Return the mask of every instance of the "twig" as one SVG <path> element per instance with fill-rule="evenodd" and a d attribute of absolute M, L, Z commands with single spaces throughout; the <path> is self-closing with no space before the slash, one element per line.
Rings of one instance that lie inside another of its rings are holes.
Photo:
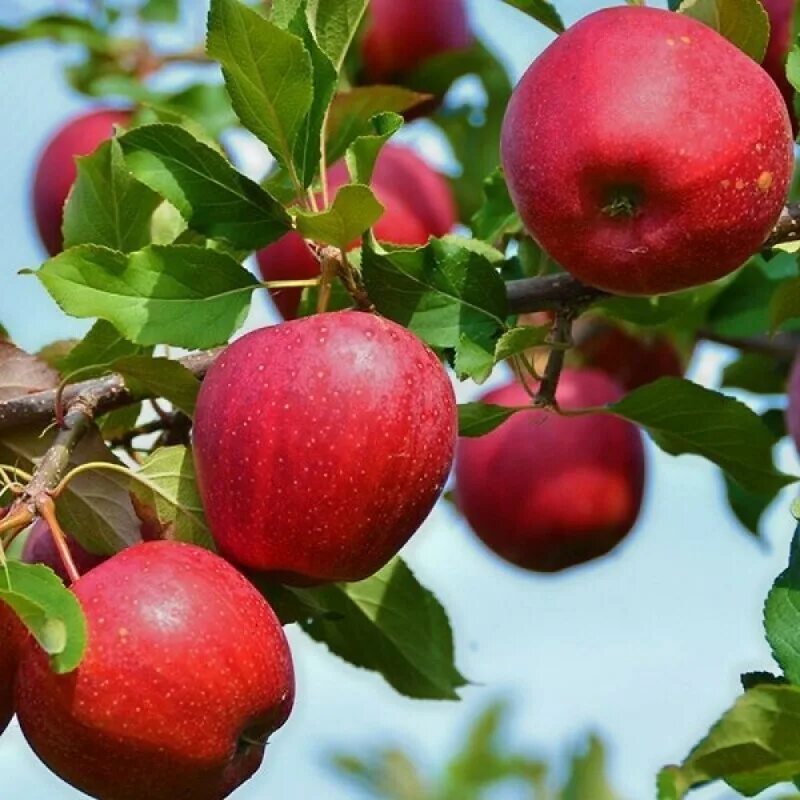
<path fill-rule="evenodd" d="M 541 381 L 535 399 L 535 405 L 542 407 L 557 408 L 556 392 L 563 367 L 567 348 L 570 342 L 572 325 L 575 315 L 571 310 L 562 310 L 557 313 L 552 327 L 550 337 L 552 345 Z"/>
<path fill-rule="evenodd" d="M 510 281 L 506 285 L 506 290 L 509 308 L 512 313 L 522 313 L 569 308 L 580 310 L 600 298 L 608 296 L 606 292 L 586 285 L 569 275 L 560 274 L 556 275 Z"/>
<path fill-rule="evenodd" d="M 784 207 L 783 211 L 773 230 L 765 242 L 763 246 L 767 249 L 784 242 L 791 242 L 800 239 L 800 203 L 791 203 Z"/>

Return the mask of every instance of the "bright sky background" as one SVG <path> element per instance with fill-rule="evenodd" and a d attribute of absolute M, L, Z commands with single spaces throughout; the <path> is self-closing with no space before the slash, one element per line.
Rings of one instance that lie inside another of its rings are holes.
<path fill-rule="evenodd" d="M 289 724 L 271 741 L 262 773 L 233 795 L 238 800 L 348 800 L 362 796 L 332 773 L 326 759 L 333 750 L 357 752 L 380 745 L 405 744 L 427 764 L 436 766 L 459 740 L 469 720 L 492 699 L 506 696 L 514 701 L 513 741 L 560 760 L 590 729 L 600 732 L 611 747 L 613 781 L 629 800 L 654 798 L 654 777 L 660 765 L 680 759 L 738 694 L 740 672 L 773 666 L 761 629 L 761 605 L 775 575 L 784 568 L 793 525 L 789 510 L 791 490 L 770 510 L 765 545 L 755 543 L 728 512 L 719 474 L 694 457 L 669 458 L 650 445 L 648 489 L 641 519 L 630 539 L 610 557 L 558 577 L 536 576 L 505 565 L 486 551 L 448 506 L 441 504 L 404 552 L 422 582 L 433 589 L 448 609 L 455 632 L 460 670 L 474 683 L 459 704 L 412 701 L 396 695 L 380 678 L 344 664 L 296 631 L 289 630 L 297 671 L 297 704 Z M 46 44 L 28 44 L 0 50 L 0 243 L 0 319 L 20 345 L 33 350 L 54 339 L 77 335 L 86 328 L 61 314 L 34 278 L 14 275 L 19 268 L 38 265 L 44 256 L 34 231 L 29 193 L 36 157 L 53 130 L 87 104 L 65 85 L 60 69 L 69 54 Z M 495 0 L 471 0 L 474 25 L 511 67 L 515 80 L 552 36 L 543 28 Z M 3 800 L 76 800 L 83 796 L 55 778 L 31 755 L 15 722 L 0 742 L 0 779 Z M 37 10 L 81 7 L 81 1 L 2 0 L 0 25 Z M 730 352 L 702 347 L 689 376 L 712 384 Z M 562 0 L 557 4 L 568 24 L 600 5 L 596 3 Z M 250 325 L 271 319 L 267 300 L 256 296 Z M 733 795 L 719 785 L 694 794 L 700 800 L 727 800 Z M 791 446 L 780 452 L 784 468 L 798 468 Z M 196 30 L 202 29 L 202 1 L 197 0 Z"/>

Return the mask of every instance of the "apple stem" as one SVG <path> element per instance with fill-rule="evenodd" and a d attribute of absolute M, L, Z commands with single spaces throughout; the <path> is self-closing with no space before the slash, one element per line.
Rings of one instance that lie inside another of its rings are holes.
<path fill-rule="evenodd" d="M 346 251 L 342 249 L 337 252 L 338 272 L 348 292 L 351 296 L 360 310 L 371 312 L 375 312 L 375 307 L 368 295 L 360 274 L 350 263 Z"/>
<path fill-rule="evenodd" d="M 602 208 L 602 212 L 612 218 L 622 216 L 632 218 L 638 215 L 642 201 L 641 191 L 635 187 L 626 186 L 624 187 L 618 187 L 611 191 L 609 195 L 609 202 Z"/>
<path fill-rule="evenodd" d="M 28 507 L 23 507 L 10 513 L 0 521 L 0 536 L 3 548 L 7 547 L 21 530 L 28 526 L 34 519 L 33 514 Z"/>
<path fill-rule="evenodd" d="M 573 311 L 562 309 L 556 313 L 550 333 L 551 349 L 534 403 L 538 406 L 557 409 L 556 392 L 563 367 L 567 350 L 571 344 L 571 334 L 573 321 L 576 315 Z"/>
<path fill-rule="evenodd" d="M 49 495 L 42 495 L 36 502 L 37 509 L 49 527 L 52 538 L 64 567 L 71 583 L 75 583 L 80 578 L 80 574 L 74 562 L 63 530 L 58 522 L 53 501 Z"/>

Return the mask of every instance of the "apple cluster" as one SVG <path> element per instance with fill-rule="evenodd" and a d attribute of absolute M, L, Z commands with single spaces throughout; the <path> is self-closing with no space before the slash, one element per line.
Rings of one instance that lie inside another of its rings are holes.
<path fill-rule="evenodd" d="M 301 288 L 269 290 L 284 322 L 250 332 L 227 347 L 205 376 L 193 420 L 193 447 L 200 491 L 217 553 L 173 541 L 143 541 L 106 560 L 69 543 L 82 577 L 71 586 L 86 615 L 90 641 L 80 668 L 60 676 L 8 607 L 0 604 L 0 732 L 16 712 L 25 738 L 46 765 L 74 787 L 103 800 L 222 800 L 260 767 L 267 738 L 288 720 L 294 697 L 293 661 L 279 620 L 245 573 L 298 587 L 365 579 L 386 564 L 422 525 L 454 472 L 456 504 L 476 535 L 504 560 L 536 572 L 557 572 L 606 554 L 635 527 L 646 481 L 642 436 L 633 424 L 607 414 L 559 415 L 540 409 L 517 413 L 485 437 L 460 439 L 453 385 L 441 358 L 405 328 L 373 313 L 351 310 L 300 316 Z M 767 72 L 715 32 L 687 16 L 640 6 L 592 13 L 564 33 L 534 61 L 511 97 L 502 130 L 502 163 L 512 199 L 527 229 L 563 269 L 592 286 L 622 295 L 652 295 L 684 289 L 728 275 L 759 247 L 782 210 L 792 169 L 792 132 L 785 99 Z M 663 375 L 682 375 L 686 360 L 665 334 L 643 339 L 598 317 L 576 332 L 575 360 L 560 376 L 554 403 L 563 411 L 603 406 Z M 462 0 L 372 0 L 361 52 L 364 80 L 392 81 L 436 54 L 470 46 L 472 39 Z M 371 187 L 386 211 L 372 230 L 378 242 L 414 246 L 448 234 L 459 220 L 449 182 L 411 149 L 389 143 L 377 160 Z M 45 248 L 60 252 L 63 206 L 76 176 L 74 157 L 91 152 L 120 126 L 132 125 L 134 111 L 104 108 L 71 120 L 51 141 L 40 160 L 33 187 L 35 217 Z M 319 246 L 292 232 L 255 254 L 264 281 L 308 280 L 320 274 Z M 22 559 L 47 564 L 68 582 L 48 524 L 39 520 L 28 534 Z M 513 379 L 483 395 L 486 404 L 527 407 L 537 386 Z M 775 24 L 768 65 L 786 56 L 785 28 Z M 350 180 L 343 162 L 329 168 L 326 182 L 332 195 Z M 770 11 L 782 19 L 789 4 L 772 1 Z M 745 105 L 754 113 L 730 114 Z"/>

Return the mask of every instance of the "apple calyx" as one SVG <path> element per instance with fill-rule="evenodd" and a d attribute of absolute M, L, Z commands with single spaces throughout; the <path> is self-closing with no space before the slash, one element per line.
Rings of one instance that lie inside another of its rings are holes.
<path fill-rule="evenodd" d="M 641 207 L 643 202 L 643 192 L 638 187 L 631 185 L 614 187 L 608 194 L 608 203 L 602 208 L 602 212 L 608 216 L 613 218 L 623 216 L 630 218 L 638 216 L 641 211 Z"/>

